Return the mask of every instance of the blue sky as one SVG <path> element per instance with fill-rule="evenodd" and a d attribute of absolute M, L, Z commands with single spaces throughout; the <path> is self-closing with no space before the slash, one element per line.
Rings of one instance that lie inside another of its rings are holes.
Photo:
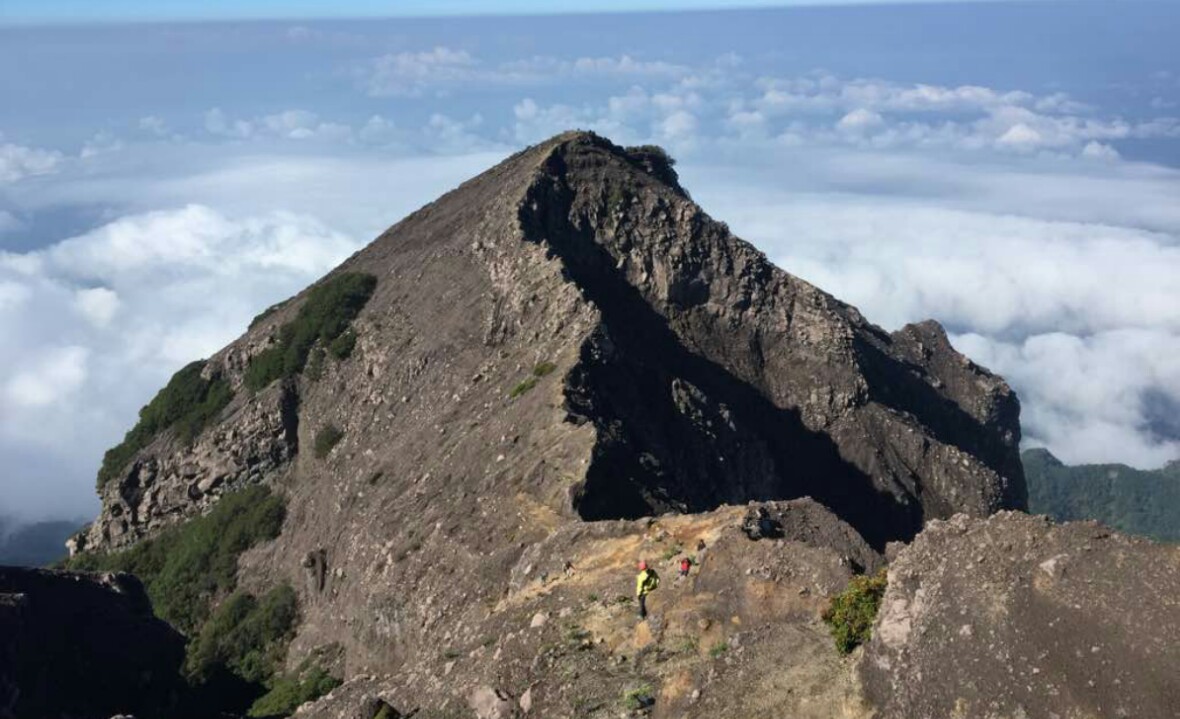
<path fill-rule="evenodd" d="M 0 22 L 24 23 L 105 21 L 269 19 L 454 16 L 500 14 L 530 15 L 536 14 L 590 13 L 644 11 L 679 11 L 792 6 L 824 6 L 858 4 L 897 4 L 897 0 L 628 0 L 583 0 L 576 2 L 553 0 L 349 0 L 328 3 L 321 0 L 156 0 L 149 2 L 141 0 L 6 0 L 0 7 Z M 939 0 L 910 0 L 910 2 L 935 2 Z M 974 2 L 994 2 L 999 0 L 974 0 Z"/>
<path fill-rule="evenodd" d="M 1008 378 L 1021 396 L 1026 445 L 1045 445 L 1068 462 L 1120 461 L 1150 468 L 1180 456 L 1180 157 L 1180 61 L 1173 32 L 1180 24 L 1178 3 L 1070 2 L 880 5 L 615 15 L 22 26 L 0 28 L 0 337 L 0 515 L 70 516 L 94 511 L 93 477 L 103 453 L 134 423 L 136 412 L 177 369 L 233 340 L 260 309 L 301 289 L 402 216 L 523 146 L 569 128 L 590 128 L 622 144 L 659 143 L 677 157 L 683 181 L 699 204 L 786 269 L 857 305 L 868 318 L 889 329 L 932 316 L 945 324 L 958 348 Z M 32 5 L 6 0 L 9 17 Z"/>

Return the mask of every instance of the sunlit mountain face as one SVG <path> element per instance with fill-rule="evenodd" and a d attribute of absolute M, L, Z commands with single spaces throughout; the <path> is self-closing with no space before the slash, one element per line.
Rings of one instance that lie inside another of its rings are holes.
<path fill-rule="evenodd" d="M 1046 446 L 1064 462 L 1119 462 L 1150 469 L 1180 456 L 1180 437 L 1168 413 L 1180 397 L 1180 55 L 1174 48 L 1180 8 L 1165 2 L 1049 2 L 816 8 L 625 15 L 11 27 L 0 29 L 0 456 L 3 511 L 28 518 L 92 513 L 94 474 L 102 455 L 135 422 L 136 412 L 176 369 L 235 338 L 258 311 L 307 285 L 400 217 L 519 148 L 567 128 L 590 129 L 623 144 L 659 143 L 672 153 L 695 200 L 784 268 L 859 306 L 866 316 L 889 329 L 930 316 L 946 325 L 957 348 L 1008 379 L 1021 396 L 1026 446 Z"/>

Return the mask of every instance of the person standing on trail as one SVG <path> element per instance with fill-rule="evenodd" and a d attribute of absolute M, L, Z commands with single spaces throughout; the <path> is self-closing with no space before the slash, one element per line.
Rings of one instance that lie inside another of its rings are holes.
<path fill-rule="evenodd" d="M 648 567 L 647 561 L 641 560 L 638 565 L 639 572 L 636 579 L 636 591 L 639 609 L 639 615 L 641 619 L 645 619 L 647 615 L 646 604 L 646 596 L 659 587 L 659 577 L 655 570 Z"/>

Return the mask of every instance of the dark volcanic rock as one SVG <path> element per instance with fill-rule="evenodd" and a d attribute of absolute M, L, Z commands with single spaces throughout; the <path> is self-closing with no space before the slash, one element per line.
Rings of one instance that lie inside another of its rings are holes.
<path fill-rule="evenodd" d="M 7 719 L 70 719 L 105 718 L 125 712 L 144 719 L 174 715 L 183 691 L 179 670 L 184 654 L 184 638 L 152 615 L 149 601 L 140 582 L 128 574 L 87 574 L 0 567 L 0 717 Z"/>
<path fill-rule="evenodd" d="M 1055 525 L 1046 519 L 1004 511 L 984 521 L 960 516 L 932 523 L 890 565 L 888 590 L 860 668 L 867 697 L 880 708 L 880 719 L 1051 717 L 1180 717 L 1180 685 L 1175 678 L 1180 662 L 1180 553 L 1174 548 L 1122 536 L 1092 522 Z"/>

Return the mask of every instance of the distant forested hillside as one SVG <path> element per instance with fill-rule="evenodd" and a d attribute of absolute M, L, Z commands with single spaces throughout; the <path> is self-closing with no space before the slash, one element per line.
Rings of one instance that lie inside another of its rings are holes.
<path fill-rule="evenodd" d="M 1045 449 L 1034 449 L 1021 453 L 1028 485 L 1030 511 L 1037 514 L 1046 514 L 1058 520 L 1095 519 L 1127 533 L 1138 534 L 1162 541 L 1180 542 L 1180 461 L 1175 461 L 1160 470 L 1145 471 L 1118 464 L 1066 466 Z"/>

